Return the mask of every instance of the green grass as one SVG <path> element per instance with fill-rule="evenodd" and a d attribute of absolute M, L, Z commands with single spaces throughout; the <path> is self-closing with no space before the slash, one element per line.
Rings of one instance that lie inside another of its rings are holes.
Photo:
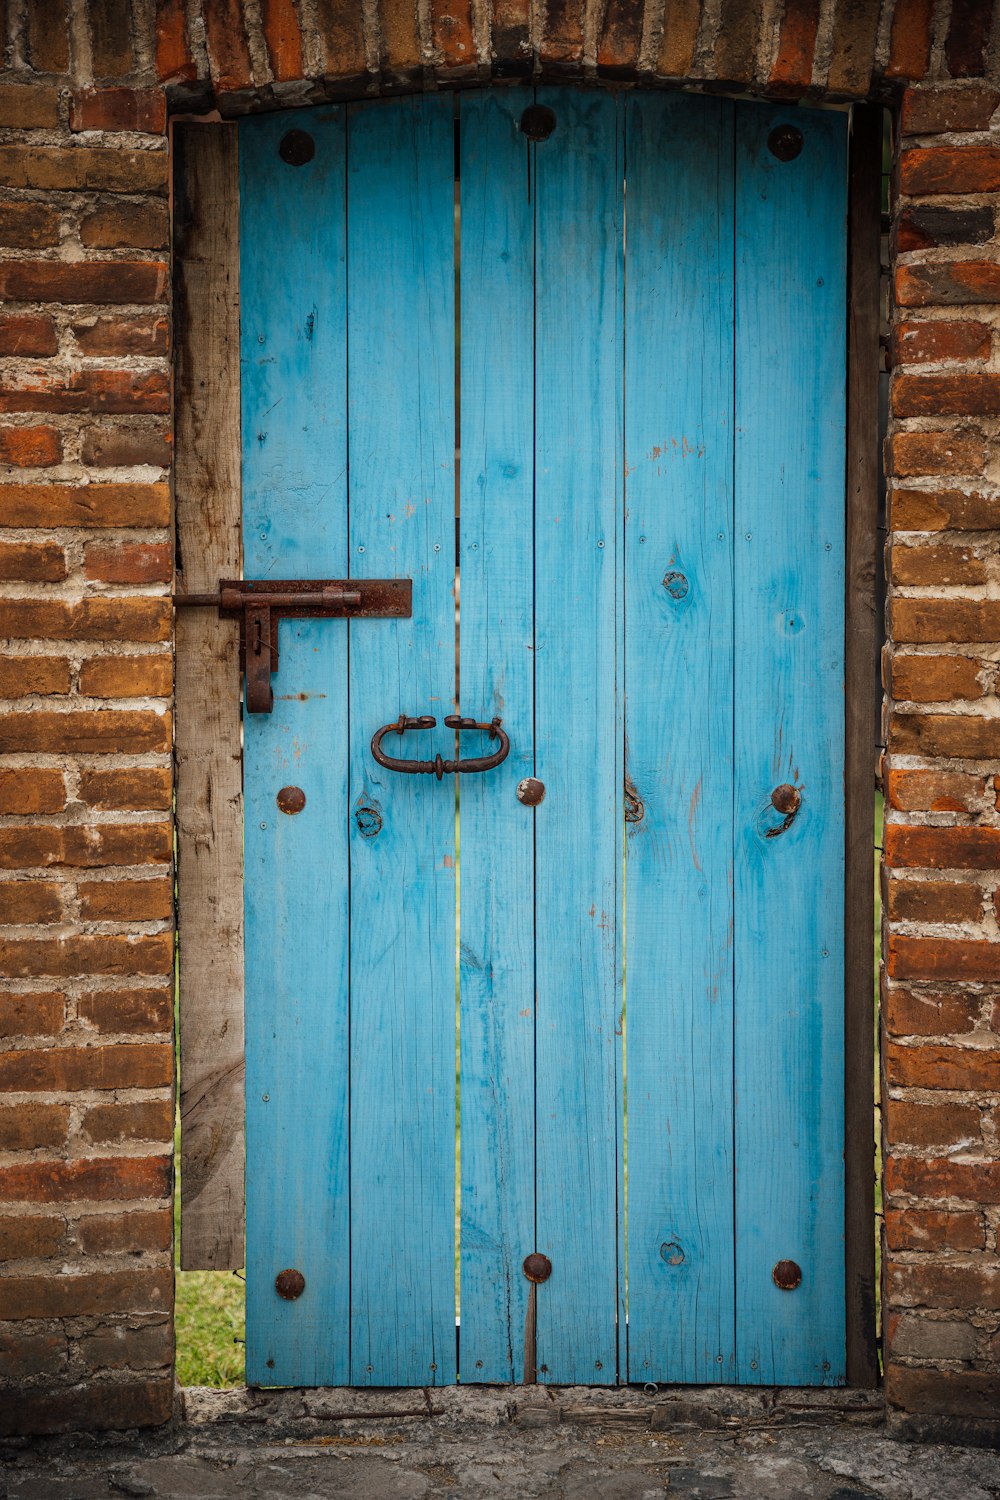
<path fill-rule="evenodd" d="M 176 1296 L 175 1313 L 178 1381 L 184 1386 L 236 1387 L 244 1384 L 245 1291 L 242 1275 L 218 1271 L 181 1271 L 179 1267 L 180 1170 L 178 1125 L 175 1152 L 176 1162 L 174 1212 L 178 1264 L 175 1275 Z"/>

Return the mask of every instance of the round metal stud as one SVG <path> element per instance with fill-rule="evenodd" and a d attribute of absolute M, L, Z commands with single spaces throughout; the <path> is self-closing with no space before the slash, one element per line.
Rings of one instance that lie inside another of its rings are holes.
<path fill-rule="evenodd" d="M 534 104 L 524 110 L 520 120 L 520 129 L 527 138 L 536 142 L 547 140 L 553 133 L 556 127 L 556 117 L 554 111 L 547 106 Z"/>
<path fill-rule="evenodd" d="M 298 167 L 307 164 L 315 156 L 315 143 L 313 138 L 308 132 L 298 129 L 294 129 L 285 133 L 281 139 L 278 150 L 280 158 L 287 164 Z"/>
<path fill-rule="evenodd" d="M 782 1290 L 786 1291 L 795 1290 L 802 1282 L 802 1271 L 798 1264 L 791 1260 L 780 1260 L 773 1268 L 772 1277 L 777 1287 Z"/>
<path fill-rule="evenodd" d="M 781 784 L 774 789 L 771 795 L 772 806 L 783 815 L 793 814 L 798 811 L 801 803 L 801 795 L 799 789 L 790 784 Z"/>
<path fill-rule="evenodd" d="M 768 148 L 777 159 L 783 162 L 788 162 L 796 158 L 801 152 L 803 145 L 803 138 L 801 130 L 789 124 L 784 124 L 773 129 L 768 136 Z"/>
<path fill-rule="evenodd" d="M 290 816 L 301 812 L 306 803 L 306 796 L 300 787 L 289 785 L 279 790 L 276 799 L 277 805 L 280 811 Z"/>
<path fill-rule="evenodd" d="M 516 796 L 522 804 L 533 807 L 539 805 L 545 796 L 545 784 L 532 776 L 521 780 L 518 784 L 516 790 Z"/>
<path fill-rule="evenodd" d="M 552 1270 L 552 1263 L 548 1257 L 538 1252 L 533 1252 L 526 1257 L 523 1263 L 523 1273 L 529 1281 L 538 1284 L 544 1283 L 550 1277 Z"/>
<path fill-rule="evenodd" d="M 293 1268 L 288 1268 L 279 1272 L 275 1279 L 275 1288 L 279 1296 L 286 1300 L 295 1300 L 302 1295 L 305 1288 L 305 1279 L 301 1272 Z"/>

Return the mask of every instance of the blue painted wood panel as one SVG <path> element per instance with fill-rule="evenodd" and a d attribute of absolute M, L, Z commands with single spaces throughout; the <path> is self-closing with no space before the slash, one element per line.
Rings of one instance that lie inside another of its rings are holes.
<path fill-rule="evenodd" d="M 622 707 L 620 687 L 622 460 L 622 124 L 619 100 L 607 93 L 541 89 L 537 99 L 556 113 L 556 130 L 533 152 L 536 225 L 535 356 L 535 701 L 536 771 L 547 792 L 535 815 L 537 955 L 536 1128 L 537 1248 L 551 1258 L 554 1272 L 538 1293 L 539 1380 L 603 1384 L 616 1381 L 620 1277 L 617 1208 L 620 1056 L 620 868 L 622 852 Z"/>
<path fill-rule="evenodd" d="M 534 610 L 533 508 L 534 208 L 528 185 L 532 148 L 517 127 L 533 91 L 517 89 L 461 96 L 461 362 L 460 693 L 463 714 L 485 720 L 500 715 L 511 738 L 511 754 L 495 772 L 460 777 L 461 1196 L 460 1371 L 462 1382 L 521 1380 L 527 1291 L 521 1261 L 534 1247 L 534 811 L 516 800 L 517 782 L 534 772 L 533 676 Z M 466 753 L 475 753 L 474 736 L 463 735 Z"/>
<path fill-rule="evenodd" d="M 351 1197 L 352 1233 L 351 1379 L 357 1385 L 434 1385 L 455 1379 L 455 797 L 453 780 L 385 772 L 370 757 L 372 731 L 402 714 L 437 716 L 437 731 L 412 734 L 391 754 L 430 756 L 449 743 L 441 722 L 452 709 L 455 687 L 454 522 L 455 399 L 453 101 L 446 95 L 353 107 L 348 116 L 347 165 L 348 271 L 349 546 L 351 575 L 413 577 L 412 620 L 355 622 L 350 628 L 351 774 L 349 802 L 351 937 Z"/>
<path fill-rule="evenodd" d="M 280 623 L 280 660 L 273 714 L 244 717 L 247 1203 L 247 1380 L 263 1384 L 336 1384 L 349 1378 L 348 1024 L 347 769 L 347 635 L 344 621 L 288 620 Z M 245 572 L 248 577 L 338 577 L 347 570 L 347 452 L 345 331 L 344 112 L 337 106 L 295 113 L 294 125 L 313 134 L 315 157 L 302 167 L 289 166 L 277 154 L 288 116 L 256 116 L 240 124 L 243 482 Z M 275 1293 L 275 1274 L 289 1266 L 302 1270 L 307 1288 L 298 1301 L 284 1301 Z M 275 794 L 290 783 L 306 792 L 305 808 L 293 817 L 278 811 Z"/>
<path fill-rule="evenodd" d="M 826 1384 L 844 1380 L 843 1033 L 843 781 L 846 114 L 748 106 L 737 108 L 735 580 L 735 1042 L 737 1377 L 741 1383 Z M 801 154 L 783 163 L 768 149 L 768 136 L 782 124 L 802 132 Z M 773 790 L 784 785 L 797 788 L 802 804 L 788 827 L 770 801 Z M 795 1291 L 778 1290 L 771 1273 L 781 1259 L 801 1267 L 802 1283 Z"/>
<path fill-rule="evenodd" d="M 625 675 L 628 794 L 626 801 L 626 1020 L 628 1299 L 628 1376 L 631 1381 L 722 1382 L 734 1375 L 732 885 L 733 641 L 732 637 L 733 105 L 727 101 L 634 93 L 627 102 Z"/>

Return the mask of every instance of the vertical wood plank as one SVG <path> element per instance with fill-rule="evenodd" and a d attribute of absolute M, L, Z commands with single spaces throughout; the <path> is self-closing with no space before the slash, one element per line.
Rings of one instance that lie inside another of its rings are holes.
<path fill-rule="evenodd" d="M 739 694 L 735 726 L 735 1037 L 737 1354 L 740 1383 L 833 1384 L 845 1379 L 843 1170 L 844 578 L 846 117 L 841 114 L 737 105 L 736 248 L 735 680 Z M 769 133 L 780 125 L 800 130 L 801 154 L 782 162 L 768 148 Z M 779 785 L 797 786 L 802 804 L 786 828 L 770 797 Z M 785 1259 L 801 1267 L 801 1286 L 783 1292 L 771 1277 L 775 1264 Z"/>
<path fill-rule="evenodd" d="M 461 859 L 460 1042 L 461 1056 L 461 1381 L 509 1382 L 521 1380 L 527 1285 L 520 1267 L 534 1244 L 534 812 L 515 797 L 518 781 L 533 774 L 533 316 L 533 206 L 529 193 L 529 145 L 518 129 L 519 117 L 534 95 L 521 89 L 463 95 L 461 103 L 461 700 L 463 714 L 485 720 L 501 714 L 512 745 L 507 761 L 494 772 L 460 778 Z"/>
<path fill-rule="evenodd" d="M 875 575 L 877 542 L 879 313 L 882 107 L 858 104 L 852 109 L 849 196 L 849 287 L 847 429 L 846 647 L 845 840 L 846 876 L 845 935 L 845 1045 L 847 1381 L 853 1386 L 874 1387 L 878 1380 L 875 1316 L 872 966 L 874 911 L 872 870 L 877 734 L 876 688 L 878 667 Z"/>
<path fill-rule="evenodd" d="M 247 1140 L 248 1145 L 247 1380 L 268 1385 L 345 1383 L 349 1378 L 348 956 L 347 729 L 347 624 L 335 619 L 282 621 L 273 714 L 244 716 L 246 780 Z M 253 117 L 240 125 L 245 568 L 249 577 L 344 577 L 347 573 L 347 497 L 344 110 L 325 107 L 303 113 Z M 316 154 L 300 167 L 281 160 L 279 142 L 290 127 L 310 133 Z M 300 1269 L 307 1286 L 298 1301 L 276 1295 L 275 1275 L 284 1268 Z M 286 784 L 302 788 L 306 806 L 295 816 L 278 811 L 275 795 Z"/>
<path fill-rule="evenodd" d="M 242 794 L 237 628 L 208 611 L 179 611 L 176 620 L 176 730 L 179 921 L 181 1173 L 181 1264 L 184 1269 L 234 1269 L 244 1264 L 244 1210 Z M 239 250 L 236 128 L 179 126 L 174 131 L 175 185 L 174 251 L 177 342 L 175 392 L 177 593 L 214 590 L 220 576 L 240 575 Z"/>
<path fill-rule="evenodd" d="M 732 971 L 732 825 L 733 105 L 728 101 L 633 93 L 627 104 L 625 666 L 627 769 L 635 802 L 626 829 L 626 1077 L 628 1124 L 629 1380 L 707 1383 L 734 1379 Z"/>
<path fill-rule="evenodd" d="M 556 131 L 533 151 L 536 206 L 535 650 L 536 772 L 547 792 L 536 813 L 537 986 L 536 1101 L 537 1248 L 553 1261 L 552 1276 L 537 1293 L 539 1378 L 552 1383 L 612 1383 L 617 1379 L 619 1279 L 617 1194 L 620 1043 L 619 871 L 622 849 L 622 712 L 618 680 L 622 485 L 622 162 L 619 101 L 607 94 L 543 89 L 537 99 L 556 113 Z"/>
<path fill-rule="evenodd" d="M 413 577 L 413 619 L 355 622 L 350 628 L 351 736 L 350 840 L 351 896 L 352 1383 L 359 1385 L 443 1384 L 455 1379 L 455 782 L 384 771 L 369 755 L 372 731 L 402 714 L 437 716 L 437 730 L 411 734 L 392 753 L 421 758 L 450 748 L 442 717 L 451 711 L 455 688 L 454 551 L 454 137 L 452 97 L 439 95 L 356 107 L 350 112 L 348 143 L 348 313 L 350 441 L 350 559 L 352 575 Z"/>

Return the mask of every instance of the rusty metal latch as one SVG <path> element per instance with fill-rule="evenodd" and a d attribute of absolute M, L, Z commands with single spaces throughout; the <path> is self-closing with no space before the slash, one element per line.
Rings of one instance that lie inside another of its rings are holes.
<path fill-rule="evenodd" d="M 397 721 L 383 726 L 374 733 L 371 743 L 371 752 L 377 763 L 389 770 L 411 775 L 433 773 L 440 782 L 445 774 L 481 773 L 499 766 L 507 757 L 510 747 L 509 738 L 501 726 L 502 721 L 498 716 L 488 723 L 450 714 L 444 720 L 445 727 L 457 730 L 478 730 L 488 733 L 491 740 L 500 740 L 499 748 L 491 754 L 455 760 L 444 760 L 439 753 L 433 760 L 398 759 L 387 756 L 381 747 L 383 739 L 389 732 L 401 735 L 408 730 L 423 730 L 435 727 L 437 720 L 432 716 L 409 717 L 402 714 Z"/>
<path fill-rule="evenodd" d="M 346 580 L 220 580 L 216 593 L 197 593 L 175 596 L 175 607 L 215 607 L 223 617 L 240 616 L 240 668 L 246 680 L 245 705 L 248 713 L 271 713 L 274 705 L 270 679 L 279 664 L 277 620 L 290 617 L 349 618 L 409 618 L 412 613 L 412 579 L 350 579 Z"/>

